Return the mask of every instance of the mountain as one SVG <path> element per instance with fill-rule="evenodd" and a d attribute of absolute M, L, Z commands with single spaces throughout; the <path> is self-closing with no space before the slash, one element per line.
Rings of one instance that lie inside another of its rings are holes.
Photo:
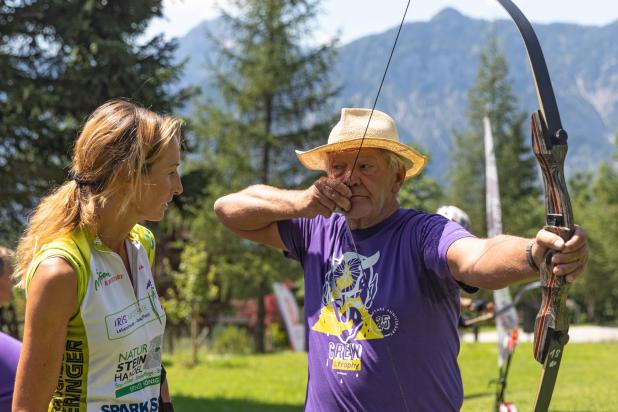
<path fill-rule="evenodd" d="M 428 171 L 429 175 L 444 181 L 448 172 L 449 154 L 452 147 L 452 130 L 464 130 L 468 91 L 474 83 L 479 63 L 479 55 L 492 31 L 498 37 L 501 49 L 508 61 L 511 79 L 522 110 L 529 114 L 537 108 L 536 96 L 524 46 L 518 31 L 511 20 L 488 21 L 468 17 L 451 8 L 446 8 L 429 21 L 408 23 L 404 25 L 376 107 L 395 117 L 403 141 L 416 145 L 431 156 Z M 618 41 L 618 21 L 601 27 L 570 24 L 533 24 L 543 50 L 561 114 L 564 129 L 569 132 L 569 152 L 566 169 L 569 176 L 577 171 L 594 170 L 599 162 L 611 158 L 613 137 L 618 130 Z M 337 61 L 333 68 L 333 78 L 343 89 L 333 108 L 355 106 L 371 108 L 397 31 L 395 27 L 382 33 L 367 36 L 340 46 Z M 213 44 L 204 34 L 207 29 L 218 36 L 225 32 L 219 20 L 211 20 L 201 24 L 179 40 L 178 60 L 188 59 L 182 85 L 200 85 L 207 95 L 216 94 L 211 86 L 206 61 L 214 56 Z"/>

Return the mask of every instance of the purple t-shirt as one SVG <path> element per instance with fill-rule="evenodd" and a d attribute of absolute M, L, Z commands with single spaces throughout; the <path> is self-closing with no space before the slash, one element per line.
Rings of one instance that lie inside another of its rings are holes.
<path fill-rule="evenodd" d="M 22 346 L 20 342 L 10 336 L 0 332 L 0 411 L 10 411 L 11 408 L 16 372 Z"/>
<path fill-rule="evenodd" d="M 288 251 L 286 255 L 301 262 L 305 276 L 305 324 L 308 329 L 308 361 L 309 371 L 305 411 L 460 411 L 463 399 L 462 383 L 457 361 L 459 342 L 457 328 L 459 313 L 459 285 L 451 275 L 446 260 L 446 251 L 455 240 L 473 235 L 442 216 L 401 208 L 395 214 L 371 228 L 352 231 L 357 252 L 350 240 L 350 232 L 342 215 L 334 214 L 331 218 L 297 219 L 278 222 L 280 235 Z"/>

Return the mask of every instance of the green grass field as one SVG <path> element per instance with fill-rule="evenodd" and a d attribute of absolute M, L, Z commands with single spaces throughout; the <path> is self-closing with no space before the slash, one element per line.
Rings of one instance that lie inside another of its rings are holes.
<path fill-rule="evenodd" d="M 172 356 L 165 357 L 172 394 L 176 410 L 180 412 L 219 411 L 250 412 L 281 412 L 302 411 L 305 392 L 307 362 L 305 355 L 288 352 L 265 355 L 239 356 L 208 356 L 202 353 L 200 366 L 192 368 L 185 367 L 188 357 L 187 352 L 177 352 Z M 618 411 L 618 343 L 598 344 L 567 344 L 550 411 L 570 412 Z M 497 344 L 463 344 L 459 359 L 464 383 L 465 397 L 462 412 L 492 411 L 494 399 L 494 388 L 488 382 L 497 375 Z M 517 348 L 511 367 L 506 400 L 515 403 L 520 412 L 531 411 L 541 368 L 533 359 L 531 344 L 522 344 Z"/>

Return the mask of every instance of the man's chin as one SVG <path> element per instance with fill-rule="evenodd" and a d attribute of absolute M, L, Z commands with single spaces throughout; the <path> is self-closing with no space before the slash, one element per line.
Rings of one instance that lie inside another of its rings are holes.
<path fill-rule="evenodd" d="M 349 211 L 345 213 L 346 217 L 349 219 L 360 219 L 368 217 L 372 211 L 368 208 L 364 207 L 355 207 L 353 206 Z"/>

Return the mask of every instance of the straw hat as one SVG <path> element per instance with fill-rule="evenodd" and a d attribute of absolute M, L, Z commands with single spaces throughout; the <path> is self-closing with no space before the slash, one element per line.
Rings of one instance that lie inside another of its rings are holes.
<path fill-rule="evenodd" d="M 388 150 L 410 161 L 411 165 L 407 168 L 405 180 L 417 175 L 422 171 L 428 159 L 413 148 L 399 142 L 399 137 L 394 120 L 386 114 L 374 109 L 368 128 L 367 126 L 372 109 L 356 108 L 343 108 L 341 112 L 341 118 L 331 131 L 327 144 L 307 151 L 296 150 L 297 157 L 306 168 L 313 170 L 327 170 L 327 155 L 331 152 L 363 148 L 376 148 Z M 367 127 L 367 131 L 363 141 L 363 135 Z"/>

